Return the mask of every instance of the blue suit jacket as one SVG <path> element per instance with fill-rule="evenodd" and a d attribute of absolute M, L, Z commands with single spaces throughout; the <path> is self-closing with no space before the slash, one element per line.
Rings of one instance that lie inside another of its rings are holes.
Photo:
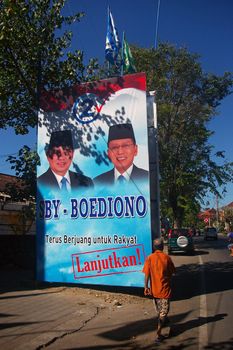
<path fill-rule="evenodd" d="M 110 185 L 114 185 L 114 167 L 113 169 L 98 176 L 93 179 L 95 185 L 104 185 L 102 184 Z M 149 172 L 143 169 L 136 167 L 138 166 L 133 165 L 132 174 L 131 172 L 130 180 L 132 180 L 132 182 L 142 181 L 148 180 L 149 174 Z"/>
<path fill-rule="evenodd" d="M 93 187 L 93 181 L 88 177 L 84 175 L 69 171 L 69 173 L 71 184 L 71 189 L 77 189 L 81 187 Z M 37 183 L 39 187 L 42 186 L 49 187 L 53 189 L 60 190 L 60 188 L 55 176 L 54 175 L 50 168 L 47 171 L 37 178 Z"/>

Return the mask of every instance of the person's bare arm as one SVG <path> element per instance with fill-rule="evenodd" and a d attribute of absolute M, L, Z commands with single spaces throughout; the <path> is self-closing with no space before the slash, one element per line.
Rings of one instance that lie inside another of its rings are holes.
<path fill-rule="evenodd" d="M 151 289 L 149 287 L 150 276 L 145 274 L 144 285 L 144 294 L 145 296 L 150 295 L 151 295 Z"/>

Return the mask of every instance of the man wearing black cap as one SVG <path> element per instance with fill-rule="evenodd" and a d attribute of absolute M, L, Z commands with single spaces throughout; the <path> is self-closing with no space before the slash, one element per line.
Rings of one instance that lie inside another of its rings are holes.
<path fill-rule="evenodd" d="M 99 185 L 104 184 L 111 185 L 115 183 L 123 183 L 129 181 L 134 182 L 140 180 L 148 180 L 148 171 L 143 169 L 139 168 L 133 164 L 134 157 L 137 156 L 138 150 L 132 125 L 133 124 L 119 124 L 111 126 L 109 130 L 108 141 L 108 156 L 111 161 L 114 165 L 113 169 L 98 176 L 94 180 L 94 184 Z"/>
<path fill-rule="evenodd" d="M 73 144 L 72 135 L 70 130 L 66 130 L 62 131 L 58 131 L 52 132 L 49 145 L 46 151 L 46 155 L 50 166 L 48 170 L 37 179 L 38 186 L 44 186 L 59 190 L 68 191 L 75 188 L 77 189 L 81 187 L 88 187 L 93 186 L 93 182 L 90 178 L 80 174 L 68 170 L 72 162 L 74 154 L 74 149 Z"/>

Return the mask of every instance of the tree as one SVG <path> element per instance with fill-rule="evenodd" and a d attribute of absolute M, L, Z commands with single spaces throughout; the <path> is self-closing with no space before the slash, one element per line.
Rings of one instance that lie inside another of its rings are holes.
<path fill-rule="evenodd" d="M 32 150 L 26 145 L 21 149 L 20 149 L 17 156 L 8 156 L 8 160 L 12 165 L 12 169 L 14 169 L 15 173 L 18 178 L 18 183 L 8 184 L 8 191 L 13 199 L 21 201 L 25 199 L 31 199 L 31 200 L 35 199 L 36 189 L 36 166 L 39 162 L 39 158 L 37 152 Z"/>
<path fill-rule="evenodd" d="M 184 48 L 179 49 L 169 44 L 160 44 L 157 50 L 132 47 L 137 71 L 146 71 L 148 90 L 155 90 L 158 114 L 158 136 L 159 144 L 161 204 L 162 212 L 172 212 L 172 218 L 177 226 L 181 226 L 186 214 L 190 212 L 191 207 L 196 208 L 208 190 L 219 195 L 220 194 L 216 187 L 225 185 L 228 181 L 232 181 L 232 164 L 225 161 L 223 152 L 219 151 L 214 154 L 214 148 L 209 143 L 209 137 L 213 134 L 208 128 L 208 123 L 216 114 L 216 110 L 223 98 L 232 92 L 233 76 L 229 73 L 219 76 L 204 73 L 198 60 L 198 56 L 190 53 Z M 223 160 L 219 164 L 218 159 Z"/>
<path fill-rule="evenodd" d="M 86 68 L 83 63 L 83 52 L 79 50 L 68 52 L 72 35 L 68 28 L 73 22 L 80 21 L 84 14 L 79 12 L 72 16 L 64 17 L 62 11 L 66 1 L 62 0 L 3 0 L 0 4 L 0 111 L 1 115 L 0 122 L 0 128 L 13 127 L 16 134 L 27 134 L 30 127 L 34 128 L 37 124 L 37 114 L 41 91 L 67 87 L 90 79 L 98 65 L 96 59 L 91 59 Z M 19 151 L 18 158 L 10 157 L 11 165 L 18 170 L 17 174 L 30 182 L 33 177 L 27 170 L 35 168 L 35 153 L 26 147 Z M 24 164 L 26 160 L 33 162 L 28 165 Z M 31 183 L 33 189 L 35 184 Z M 23 158 L 26 153 L 27 157 Z M 22 163 L 18 164 L 21 159 Z"/>

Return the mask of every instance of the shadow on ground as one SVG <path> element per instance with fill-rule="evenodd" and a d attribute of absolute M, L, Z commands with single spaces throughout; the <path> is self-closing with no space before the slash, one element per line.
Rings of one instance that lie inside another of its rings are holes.
<path fill-rule="evenodd" d="M 191 298 L 199 295 L 203 293 L 203 288 L 202 284 L 201 286 L 202 280 L 201 276 L 203 272 L 205 276 L 205 292 L 206 294 L 219 292 L 233 289 L 233 262 L 226 261 L 228 262 L 208 262 L 204 264 L 204 269 L 198 264 L 194 264 L 182 265 L 176 269 L 176 274 L 174 277 L 172 282 L 173 290 L 173 301 L 182 300 Z M 221 281 L 221 283 L 216 283 L 216 281 Z"/>
<path fill-rule="evenodd" d="M 139 349 L 146 350 L 155 349 L 156 345 L 155 344 L 145 345 L 140 347 L 137 343 L 137 337 L 138 335 L 153 331 L 155 326 L 154 323 L 155 321 L 153 317 L 152 319 L 134 322 L 127 324 L 121 327 L 118 327 L 114 330 L 109 331 L 105 332 L 99 334 L 99 336 L 115 341 L 115 342 L 119 340 L 120 344 L 112 344 L 110 349 L 123 349 L 134 350 Z M 191 320 L 190 321 L 175 325 L 172 329 L 173 331 L 171 337 L 174 337 L 186 331 L 205 324 L 218 321 L 223 319 L 227 314 L 216 314 L 215 316 L 203 318 L 199 318 Z M 169 339 L 165 339 L 161 345 L 162 349 L 172 350 L 176 350 L 190 348 L 191 346 L 198 347 L 197 340 L 196 338 L 188 338 L 181 343 L 174 345 L 168 345 Z M 212 343 L 205 347 L 205 350 L 209 349 L 214 350 L 228 350 L 232 349 L 232 338 L 228 341 L 221 342 L 217 343 Z M 109 349 L 109 345 L 102 345 L 98 346 L 94 345 L 96 346 L 80 347 L 79 346 L 79 350 L 88 350 L 86 349 L 94 350 Z M 187 313 L 182 314 L 171 317 L 171 323 L 178 322 L 186 317 Z M 72 350 L 75 348 L 67 348 L 67 350 Z"/>

